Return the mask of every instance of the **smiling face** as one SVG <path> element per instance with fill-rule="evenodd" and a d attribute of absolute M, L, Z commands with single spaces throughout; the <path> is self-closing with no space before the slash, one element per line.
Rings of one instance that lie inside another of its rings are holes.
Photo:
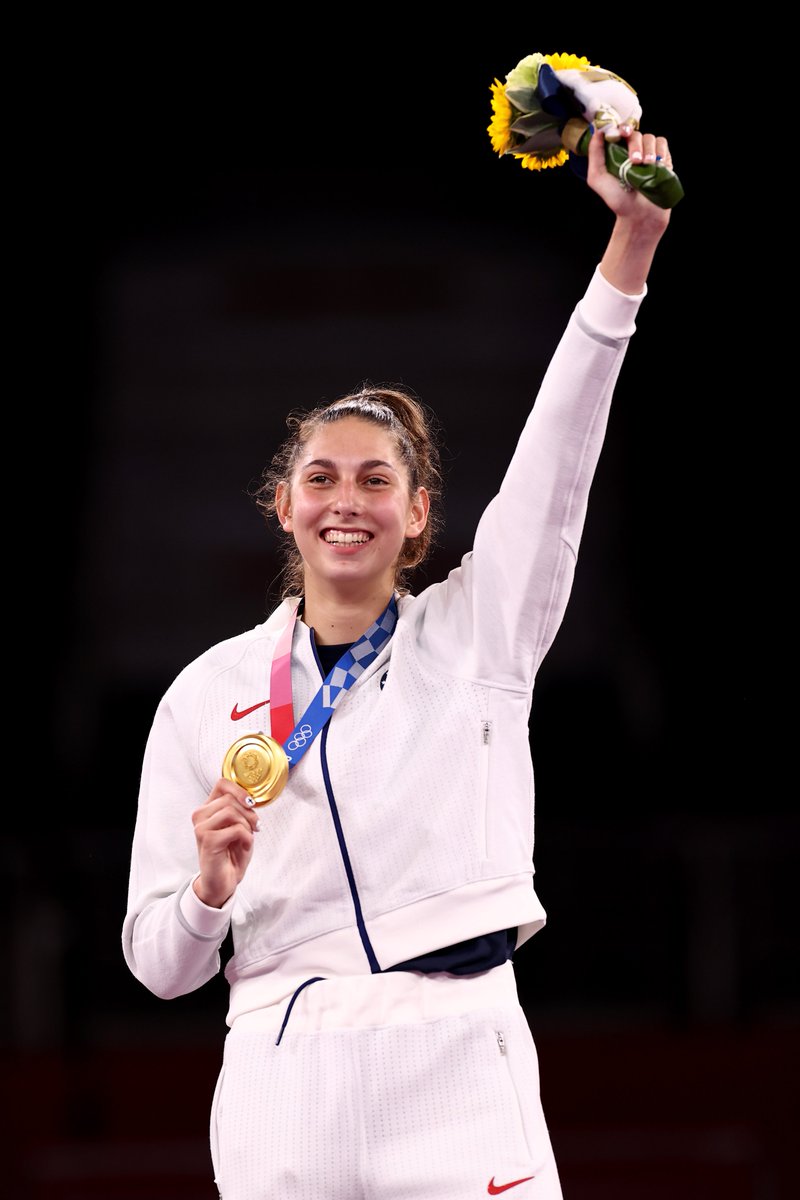
<path fill-rule="evenodd" d="M 284 530 L 292 533 L 303 560 L 306 592 L 320 588 L 353 598 L 381 593 L 387 600 L 394 587 L 395 567 L 405 539 L 418 537 L 426 525 L 429 503 L 424 487 L 411 494 L 408 473 L 392 433 L 372 421 L 349 416 L 318 427 L 302 449 L 290 482 L 277 485 L 276 512 Z"/>

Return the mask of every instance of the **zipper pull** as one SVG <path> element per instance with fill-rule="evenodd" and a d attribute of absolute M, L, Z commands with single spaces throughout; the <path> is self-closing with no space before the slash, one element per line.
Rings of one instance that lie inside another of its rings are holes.
<path fill-rule="evenodd" d="M 496 1036 L 499 1049 L 501 1055 L 506 1055 L 506 1045 L 504 1037 L 502 1031 L 496 1031 Z"/>
<path fill-rule="evenodd" d="M 491 722 L 487 720 L 482 723 L 482 740 L 484 745 L 488 745 L 490 740 L 491 728 Z"/>

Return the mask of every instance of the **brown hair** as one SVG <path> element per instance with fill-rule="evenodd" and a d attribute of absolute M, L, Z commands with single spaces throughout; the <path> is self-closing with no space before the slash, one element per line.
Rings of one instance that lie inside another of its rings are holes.
<path fill-rule="evenodd" d="M 289 483 L 304 447 L 319 428 L 347 417 L 354 417 L 377 424 L 393 436 L 401 459 L 408 471 L 410 495 L 414 495 L 419 487 L 425 487 L 430 497 L 431 506 L 426 527 L 418 538 L 406 538 L 395 566 L 395 586 L 398 591 L 407 591 L 407 574 L 428 556 L 441 525 L 442 478 L 436 419 L 408 388 L 398 384 L 376 385 L 365 383 L 361 389 L 307 412 L 296 411 L 289 414 L 285 422 L 290 432 L 265 470 L 254 497 L 267 522 L 276 514 L 276 492 L 279 482 Z M 283 595 L 302 594 L 304 583 L 302 558 L 293 538 L 289 536 L 284 543 Z"/>

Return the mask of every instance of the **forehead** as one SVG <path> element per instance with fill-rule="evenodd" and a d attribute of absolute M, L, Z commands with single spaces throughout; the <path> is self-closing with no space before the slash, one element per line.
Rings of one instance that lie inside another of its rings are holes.
<path fill-rule="evenodd" d="M 351 416 L 315 428 L 298 457 L 299 466 L 317 459 L 322 459 L 349 464 L 380 460 L 389 463 L 398 471 L 402 469 L 402 462 L 393 433 L 374 422 Z"/>

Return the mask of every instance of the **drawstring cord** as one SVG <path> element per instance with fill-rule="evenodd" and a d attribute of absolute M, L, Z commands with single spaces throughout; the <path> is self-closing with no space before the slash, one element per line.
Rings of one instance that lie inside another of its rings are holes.
<path fill-rule="evenodd" d="M 327 977 L 312 977 L 297 987 L 292 996 L 288 1005 L 276 1042 L 276 1046 L 280 1045 L 287 1024 L 294 1005 L 299 995 L 305 988 L 318 981 L 322 981 Z"/>

